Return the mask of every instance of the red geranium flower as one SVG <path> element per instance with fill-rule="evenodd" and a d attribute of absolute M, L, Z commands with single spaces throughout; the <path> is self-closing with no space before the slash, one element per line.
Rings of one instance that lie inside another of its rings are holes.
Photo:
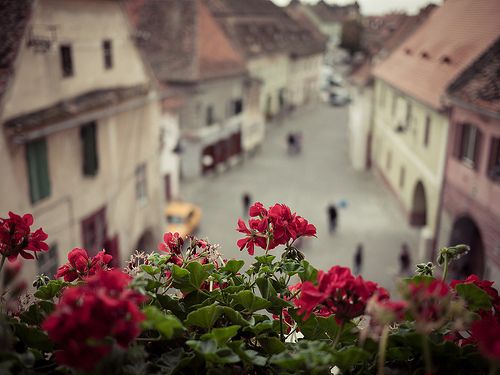
<path fill-rule="evenodd" d="M 31 251 L 35 254 L 39 251 L 48 251 L 48 245 L 44 242 L 48 237 L 46 233 L 40 228 L 33 232 L 32 233 L 30 228 L 34 221 L 32 214 L 25 214 L 22 217 L 9 211 L 9 218 L 0 218 L 0 253 L 3 257 L 7 257 L 11 261 L 15 260 L 19 254 L 26 259 L 34 259 L 34 256 L 26 251 Z"/>
<path fill-rule="evenodd" d="M 140 334 L 139 324 L 145 317 L 137 306 L 147 298 L 127 288 L 131 278 L 119 270 L 101 271 L 86 279 L 86 283 L 82 285 L 65 289 L 54 312 L 47 317 L 41 327 L 47 332 L 51 340 L 56 343 L 60 350 L 56 351 L 56 360 L 61 364 L 87 371 L 92 370 L 99 361 L 112 350 L 112 342 L 108 339 L 113 338 L 119 346 L 125 347 Z"/>
<path fill-rule="evenodd" d="M 99 270 L 107 270 L 108 266 L 112 259 L 111 255 L 105 253 L 105 250 L 103 250 L 93 257 L 90 257 L 85 249 L 79 248 L 74 248 L 68 255 L 68 262 L 60 267 L 57 272 L 55 277 L 58 278 L 64 277 L 64 280 L 70 282 L 78 279 L 82 279 L 87 276 L 94 275 Z"/>
<path fill-rule="evenodd" d="M 493 360 L 500 361 L 500 324 L 494 316 L 489 316 L 477 321 L 472 324 L 472 337 L 475 342 L 477 342 L 480 352 L 486 357 Z"/>
<path fill-rule="evenodd" d="M 488 294 L 490 298 L 495 312 L 500 312 L 500 297 L 498 292 L 493 286 L 494 282 L 487 280 L 482 280 L 476 275 L 473 274 L 468 276 L 465 280 L 454 280 L 449 284 L 454 290 L 458 284 L 473 284 L 480 288 Z M 488 311 L 480 311 L 480 313 L 488 313 Z"/>
<path fill-rule="evenodd" d="M 158 247 L 159 250 L 162 251 L 169 253 L 174 253 L 172 254 L 180 255 L 184 242 L 183 238 L 177 232 L 173 233 L 167 232 L 169 233 L 165 233 L 163 238 L 164 242 L 159 244 Z"/>
<path fill-rule="evenodd" d="M 361 276 L 354 277 L 349 268 L 334 266 L 326 273 L 322 271 L 318 271 L 317 282 L 317 286 L 308 281 L 303 283 L 300 296 L 296 299 L 295 303 L 299 308 L 299 314 L 304 314 L 306 318 L 312 313 L 324 316 L 334 315 L 336 320 L 341 324 L 354 318 L 360 316 L 364 313 L 368 299 L 377 292 L 381 298 L 388 298 L 388 294 L 386 290 L 379 287 L 376 283 L 369 281 L 364 281 Z"/>

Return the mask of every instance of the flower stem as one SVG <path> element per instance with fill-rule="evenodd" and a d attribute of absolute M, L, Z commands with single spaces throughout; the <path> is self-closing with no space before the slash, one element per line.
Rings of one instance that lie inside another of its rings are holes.
<path fill-rule="evenodd" d="M 4 265 L 6 258 L 3 254 L 2 257 L 2 258 L 0 262 L 0 273 Z"/>
<path fill-rule="evenodd" d="M 280 338 L 283 343 L 285 341 L 284 336 L 283 319 L 283 309 L 280 309 Z"/>
<path fill-rule="evenodd" d="M 335 339 L 333 343 L 333 348 L 335 349 L 340 339 L 341 334 L 343 330 L 344 326 L 345 325 L 341 324 L 337 332 Z"/>
<path fill-rule="evenodd" d="M 425 335 L 421 335 L 422 341 L 422 346 L 424 359 L 425 365 L 425 375 L 432 375 L 432 366 L 431 355 L 428 343 L 427 336 Z"/>
<path fill-rule="evenodd" d="M 448 255 L 446 254 L 444 254 L 444 269 L 443 274 L 442 281 L 446 281 L 446 279 L 448 272 L 448 266 L 449 262 L 448 259 Z"/>
<path fill-rule="evenodd" d="M 389 332 L 389 326 L 385 325 L 382 332 L 380 339 L 379 345 L 378 360 L 378 370 L 377 374 L 380 375 L 384 375 L 385 356 L 386 352 L 387 345 Z"/>

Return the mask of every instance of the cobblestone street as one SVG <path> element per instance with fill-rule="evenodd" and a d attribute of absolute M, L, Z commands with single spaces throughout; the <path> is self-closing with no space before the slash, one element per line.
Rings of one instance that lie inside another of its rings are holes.
<path fill-rule="evenodd" d="M 221 244 L 223 255 L 228 258 L 239 257 L 250 261 L 248 254 L 239 252 L 235 242 L 242 236 L 235 230 L 238 218 L 243 216 L 242 193 L 249 192 L 253 201 L 260 201 L 266 206 L 276 203 L 284 203 L 317 226 L 317 238 L 305 240 L 302 247 L 308 261 L 316 267 L 325 270 L 336 264 L 352 267 L 354 253 L 358 242 L 364 245 L 363 267 L 361 273 L 364 277 L 388 287 L 398 271 L 398 257 L 403 240 L 409 244 L 412 254 L 412 263 L 416 261 L 418 233 L 409 227 L 394 197 L 371 172 L 355 172 L 349 164 L 348 147 L 347 107 L 331 107 L 325 104 L 317 104 L 291 116 L 281 124 L 269 125 L 265 142 L 257 154 L 226 172 L 182 184 L 182 198 L 200 205 L 203 210 L 202 224 L 198 233 L 198 237 L 207 237 L 212 242 Z M 337 203 L 344 199 L 347 207 L 339 209 L 338 231 L 332 235 L 328 233 L 327 206 L 331 203 Z M 302 131 L 302 152 L 296 156 L 287 154 L 286 139 L 288 132 Z"/>

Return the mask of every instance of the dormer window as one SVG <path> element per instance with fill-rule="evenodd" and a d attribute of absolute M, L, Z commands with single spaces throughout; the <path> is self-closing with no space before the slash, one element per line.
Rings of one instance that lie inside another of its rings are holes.
<path fill-rule="evenodd" d="M 412 55 L 412 52 L 410 48 L 405 48 L 404 50 L 405 54 L 410 55 Z"/>
<path fill-rule="evenodd" d="M 430 59 L 430 56 L 428 52 L 423 51 L 422 53 L 421 51 L 421 57 L 424 59 Z"/>
<path fill-rule="evenodd" d="M 441 63 L 450 65 L 451 63 L 451 59 L 450 57 L 445 55 L 445 56 L 442 57 L 440 61 L 441 61 Z"/>

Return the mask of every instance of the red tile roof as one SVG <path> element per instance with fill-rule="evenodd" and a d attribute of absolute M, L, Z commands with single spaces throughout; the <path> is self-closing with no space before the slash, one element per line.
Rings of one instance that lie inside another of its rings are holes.
<path fill-rule="evenodd" d="M 290 17 L 283 8 L 277 6 L 269 0 L 209 0 L 208 5 L 213 15 L 223 27 L 227 35 L 243 55 L 248 58 L 279 53 L 286 53 L 292 56 L 304 56 L 321 53 L 325 50 L 325 38 L 313 32 L 304 24 Z"/>
<path fill-rule="evenodd" d="M 374 69 L 374 75 L 398 89 L 436 109 L 442 108 L 441 99 L 447 86 L 500 35 L 500 0 L 446 0 L 439 9 L 435 10 L 425 22 L 399 47 L 388 58 Z"/>
<path fill-rule="evenodd" d="M 135 26 L 139 37 L 138 45 L 143 51 L 154 72 L 156 78 L 162 82 L 193 82 L 201 80 L 228 76 L 245 73 L 244 60 L 225 35 L 223 31 L 206 7 L 206 0 L 129 0 L 126 7 L 130 19 Z"/>
<path fill-rule="evenodd" d="M 496 117 L 500 118 L 500 38 L 477 60 L 448 88 L 447 92 L 452 101 L 460 105 L 467 104 L 478 109 L 483 110 Z"/>

